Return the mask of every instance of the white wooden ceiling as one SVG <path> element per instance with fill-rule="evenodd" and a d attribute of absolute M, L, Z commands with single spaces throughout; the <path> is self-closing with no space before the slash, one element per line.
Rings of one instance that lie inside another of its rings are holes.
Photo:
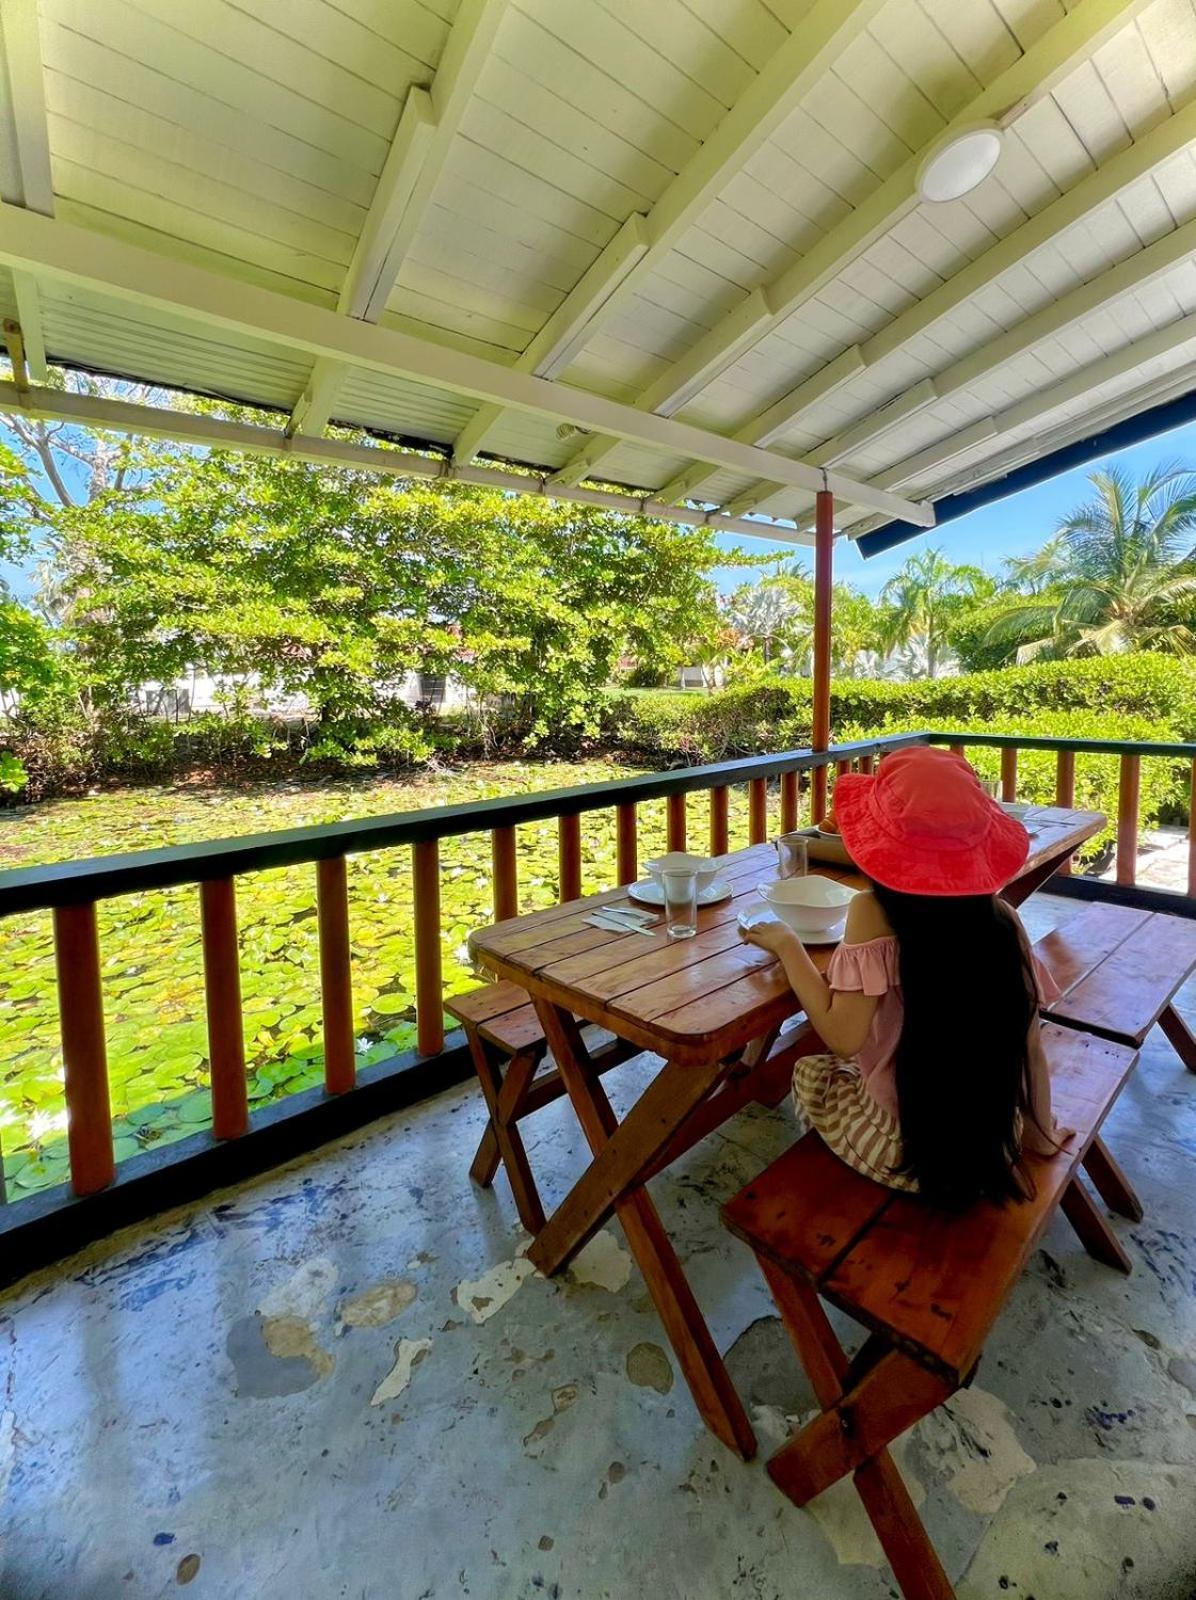
<path fill-rule="evenodd" d="M 291 431 L 316 439 L 331 422 L 366 426 L 457 456 L 530 464 L 562 489 L 587 481 L 803 529 L 811 517 L 811 487 L 775 478 L 779 456 L 918 502 L 1003 473 L 1012 464 L 1196 385 L 1196 24 L 1191 0 L 219 0 L 1 0 L 0 311 L 20 321 L 34 381 L 48 358 L 292 412 Z M 488 369 L 552 379 L 560 405 L 485 400 L 434 362 L 362 361 L 324 335 L 281 334 L 246 288 L 415 337 L 425 349 L 482 358 Z M 913 180 L 922 153 L 950 125 L 996 116 L 1008 130 L 996 172 L 963 201 L 920 205 Z M 741 470 L 689 453 L 693 435 L 629 436 L 624 409 L 600 411 L 613 430 L 570 424 L 579 392 L 760 449 Z M 886 520 L 892 509 L 844 494 L 840 524 L 857 533 Z M 183 263 L 228 286 L 227 312 L 180 278 Z M 78 233 L 122 246 L 92 271 Z M 151 258 L 161 266 L 162 291 L 129 291 Z M 13 206 L 54 219 L 23 232 Z"/>

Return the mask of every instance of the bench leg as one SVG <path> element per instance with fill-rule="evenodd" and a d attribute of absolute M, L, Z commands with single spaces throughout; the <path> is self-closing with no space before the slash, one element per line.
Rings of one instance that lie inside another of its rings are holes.
<path fill-rule="evenodd" d="M 954 1592 L 889 1452 L 882 1446 L 854 1467 L 854 1483 L 906 1600 L 955 1600 Z M 832 1419 L 833 1427 L 842 1433 L 845 1417 L 839 1410 L 852 1366 L 838 1341 L 817 1295 L 808 1284 L 761 1257 L 759 1262 L 792 1341 L 824 1412 L 814 1425 Z M 791 1494 L 785 1480 L 792 1461 L 790 1440 L 768 1463 L 768 1470 L 783 1492 Z M 861 1363 L 867 1372 L 860 1386 L 889 1359 L 884 1355 L 873 1364 Z M 934 1399 L 919 1415 L 933 1408 L 939 1399 Z"/>
<path fill-rule="evenodd" d="M 1159 1023 L 1165 1035 L 1188 1070 L 1196 1073 L 1196 1038 L 1171 1003 L 1160 1014 Z"/>
<path fill-rule="evenodd" d="M 1060 1206 L 1087 1252 L 1096 1259 L 1117 1270 L 1127 1274 L 1132 1271 L 1132 1263 L 1113 1232 L 1089 1195 L 1074 1176 L 1067 1185 Z"/>
<path fill-rule="evenodd" d="M 501 1106 L 501 1097 L 504 1084 L 491 1052 L 475 1028 L 467 1028 L 467 1035 L 474 1067 L 490 1112 L 490 1128 L 508 1176 L 520 1221 L 530 1234 L 538 1234 L 545 1222 L 544 1212 L 523 1143 L 515 1121 L 504 1118 Z M 530 1052 L 521 1052 L 512 1059 L 508 1074 L 519 1064 L 518 1071 L 524 1078 L 521 1093 L 525 1091 L 536 1066 L 536 1056 Z M 473 1164 L 484 1172 L 488 1159 L 484 1141 Z"/>
<path fill-rule="evenodd" d="M 1095 1137 L 1083 1159 L 1083 1165 L 1092 1184 L 1110 1210 L 1136 1223 L 1143 1219 L 1143 1207 L 1122 1169 L 1112 1156 L 1102 1139 Z"/>

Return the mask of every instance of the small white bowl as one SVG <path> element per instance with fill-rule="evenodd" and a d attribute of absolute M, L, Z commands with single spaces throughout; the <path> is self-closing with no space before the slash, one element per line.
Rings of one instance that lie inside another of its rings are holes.
<path fill-rule="evenodd" d="M 796 931 L 806 933 L 829 929 L 841 922 L 856 891 L 830 878 L 817 874 L 802 877 L 763 881 L 757 885 L 760 896 L 781 919 Z"/>
<path fill-rule="evenodd" d="M 693 872 L 697 879 L 697 888 L 699 895 L 714 883 L 718 872 L 718 863 L 708 857 L 675 851 L 653 860 L 645 861 L 644 867 L 651 878 L 663 888 L 661 881 L 662 874 L 666 872 Z"/>

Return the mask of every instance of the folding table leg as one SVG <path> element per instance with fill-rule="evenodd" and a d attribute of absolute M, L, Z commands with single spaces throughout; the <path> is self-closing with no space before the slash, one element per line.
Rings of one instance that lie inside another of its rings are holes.
<path fill-rule="evenodd" d="M 537 1235 L 544 1225 L 544 1212 L 520 1133 L 515 1122 L 505 1122 L 500 1109 L 500 1096 L 503 1085 L 497 1066 L 485 1042 L 474 1028 L 469 1028 L 468 1038 L 473 1064 L 489 1109 L 494 1137 L 507 1172 L 520 1221 L 530 1234 Z M 534 1059 L 530 1071 L 536 1069 Z M 482 1155 L 480 1150 L 474 1166 Z"/>
<path fill-rule="evenodd" d="M 754 1456 L 757 1439 L 651 1197 L 634 1176 L 622 1176 L 622 1162 L 613 1173 L 600 1173 L 601 1158 L 624 1137 L 647 1094 L 624 1123 L 620 1124 L 596 1073 L 590 1068 L 585 1048 L 573 1018 L 551 1004 L 536 1001 L 547 1039 L 596 1160 L 527 1254 L 542 1271 L 540 1245 L 568 1205 L 580 1194 L 573 1235 L 588 1238 L 609 1214 L 612 1204 L 666 1331 L 697 1408 L 705 1424 L 727 1447 L 746 1460 Z M 680 1105 L 653 1102 L 656 1125 L 645 1131 L 639 1160 L 645 1168 L 685 1115 L 689 1104 L 682 1095 Z M 587 1185 L 594 1191 L 591 1204 L 585 1204 Z"/>
<path fill-rule="evenodd" d="M 1160 1015 L 1158 1024 L 1188 1070 L 1196 1073 L 1196 1038 L 1173 1005 L 1169 1004 Z"/>
<path fill-rule="evenodd" d="M 955 1600 L 954 1592 L 887 1448 L 881 1448 L 854 1469 L 853 1480 L 906 1600 Z M 785 1325 L 825 1415 L 832 1414 L 844 1397 L 843 1385 L 852 1366 L 837 1339 L 816 1292 L 802 1280 L 787 1273 L 761 1256 L 759 1261 Z M 788 1493 L 782 1461 L 788 1449 L 787 1444 L 768 1462 L 768 1470 L 783 1492 Z M 867 1371 L 870 1376 L 883 1364 L 884 1357 Z"/>
<path fill-rule="evenodd" d="M 1083 1166 L 1092 1184 L 1111 1211 L 1136 1222 L 1141 1221 L 1144 1215 L 1142 1205 L 1125 1174 L 1108 1150 L 1102 1139 L 1095 1137 L 1083 1159 Z"/>
<path fill-rule="evenodd" d="M 502 1076 L 496 1111 L 489 1120 L 470 1168 L 470 1177 L 482 1187 L 490 1187 L 503 1158 L 494 1127 L 496 1120 L 506 1123 L 517 1121 L 522 1100 L 534 1076 L 543 1054 L 542 1049 L 520 1050 L 511 1057 Z M 484 1050 L 485 1041 L 478 1041 Z"/>

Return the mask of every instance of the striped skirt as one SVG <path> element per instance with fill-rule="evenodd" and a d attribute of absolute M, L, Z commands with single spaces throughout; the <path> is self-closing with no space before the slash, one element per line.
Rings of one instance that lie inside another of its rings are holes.
<path fill-rule="evenodd" d="M 917 1191 L 916 1180 L 901 1171 L 903 1150 L 898 1119 L 876 1102 L 866 1087 L 857 1067 L 831 1054 L 815 1054 L 798 1059 L 793 1074 L 793 1098 L 799 1115 L 847 1165 L 870 1179 L 895 1189 Z"/>

